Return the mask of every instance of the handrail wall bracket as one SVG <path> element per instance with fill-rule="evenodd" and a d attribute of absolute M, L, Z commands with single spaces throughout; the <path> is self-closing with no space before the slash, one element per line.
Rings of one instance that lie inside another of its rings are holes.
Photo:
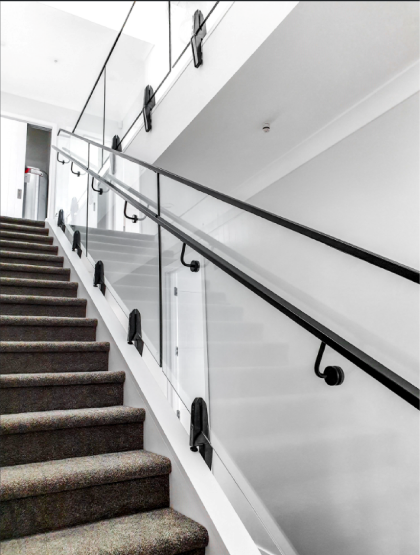
<path fill-rule="evenodd" d="M 145 214 L 142 218 L 141 218 L 134 214 L 133 216 L 130 216 L 126 213 L 128 201 L 125 201 L 124 208 L 124 214 L 125 218 L 129 219 L 133 221 L 133 223 L 138 223 L 136 222 L 145 220 L 146 216 Z"/>
<path fill-rule="evenodd" d="M 190 264 L 186 263 L 184 259 L 186 245 L 187 244 L 183 243 L 180 260 L 183 265 L 190 268 L 191 272 L 198 272 L 200 268 L 200 262 L 196 260 L 192 260 Z"/>
<path fill-rule="evenodd" d="M 100 187 L 99 189 L 95 189 L 93 185 L 94 181 L 94 177 L 92 177 L 91 186 L 92 190 L 95 192 L 99 193 L 99 195 L 102 195 L 103 193 L 103 189 Z"/>
<path fill-rule="evenodd" d="M 330 386 L 337 386 L 342 384 L 344 380 L 345 376 L 344 372 L 341 367 L 337 366 L 327 366 L 323 372 L 320 371 L 320 365 L 324 351 L 325 351 L 326 343 L 322 342 L 317 356 L 314 368 L 315 372 L 318 377 L 324 379 L 325 383 Z"/>
<path fill-rule="evenodd" d="M 57 150 L 57 156 L 56 154 L 57 162 L 62 164 L 65 165 L 63 164 L 67 164 L 71 161 L 69 159 L 67 162 L 64 160 L 60 160 L 59 157 L 59 153 Z"/>

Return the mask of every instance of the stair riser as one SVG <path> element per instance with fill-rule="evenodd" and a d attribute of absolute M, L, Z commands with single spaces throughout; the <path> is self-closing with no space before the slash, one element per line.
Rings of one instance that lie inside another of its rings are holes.
<path fill-rule="evenodd" d="M 123 404 L 123 383 L 111 383 L 109 384 L 75 385 L 67 386 L 55 386 L 11 388 L 1 390 L 3 400 L 0 409 L 0 414 L 15 414 L 25 412 L 35 412 L 53 410 L 62 410 L 88 408 L 114 406 Z"/>
<path fill-rule="evenodd" d="M 53 245 L 53 237 L 50 237 L 38 234 L 36 237 L 32 237 L 28 236 L 30 234 L 24 233 L 19 233 L 2 230 L 0 230 L 0 239 L 8 241 L 19 241 L 31 243 L 35 243 L 45 245 Z"/>
<path fill-rule="evenodd" d="M 95 521 L 145 511 L 169 507 L 169 476 L 167 475 L 108 484 L 32 497 L 11 500 L 1 503 L 2 512 L 1 539 L 15 538 Z"/>
<path fill-rule="evenodd" d="M 1 284 L 0 288 L 2 294 L 8 295 L 43 296 L 50 296 L 72 298 L 77 298 L 77 289 L 65 289 L 45 287 L 33 287 L 24 285 L 22 286 L 10 285 L 12 286 Z"/>
<path fill-rule="evenodd" d="M 14 352 L 0 353 L 0 374 L 10 374 L 60 372 L 75 372 L 108 371 L 108 352 L 98 352 L 94 351 L 90 352 L 80 351 L 82 352 Z"/>
<path fill-rule="evenodd" d="M 14 325 L 10 326 L 6 325 L 0 327 L 0 334 L 2 341 L 86 341 L 96 341 L 96 327 L 46 326 L 18 326 Z"/>
<path fill-rule="evenodd" d="M 76 457 L 91 456 L 107 453 L 122 452 L 143 449 L 143 423 L 127 423 L 127 424 L 92 426 L 76 428 L 52 430 L 21 434 L 3 435 L 0 440 L 1 449 L 0 454 L 0 465 L 5 466 L 10 466 Z"/>
<path fill-rule="evenodd" d="M 23 253 L 38 254 L 42 254 L 57 255 L 58 251 L 58 247 L 50 245 L 34 245 L 36 244 L 26 246 L 20 245 L 16 242 L 1 240 L 0 245 L 3 250 L 7 250 L 12 252 Z"/>
<path fill-rule="evenodd" d="M 86 306 L 74 306 L 46 305 L 24 304 L 8 304 L 0 302 L 0 315 L 31 316 L 71 317 L 86 317 Z"/>
<path fill-rule="evenodd" d="M 63 260 L 60 259 L 56 260 L 45 260 L 47 261 L 42 260 L 32 259 L 21 257 L 16 258 L 14 257 L 6 256 L 2 255 L 0 250 L 0 258 L 1 262 L 5 263 L 14 264 L 20 264 L 40 266 L 56 267 L 61 268 L 63 267 Z"/>
<path fill-rule="evenodd" d="M 68 282 L 70 278 L 70 272 L 62 273 L 55 273 L 23 271 L 7 270 L 0 270 L 0 277 L 13 278 L 27 279 L 48 280 L 63 281 Z"/>

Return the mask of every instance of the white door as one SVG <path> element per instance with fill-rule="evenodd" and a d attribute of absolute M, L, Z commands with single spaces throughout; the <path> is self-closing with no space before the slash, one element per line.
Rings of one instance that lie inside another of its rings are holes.
<path fill-rule="evenodd" d="M 205 304 L 203 271 L 202 265 L 198 273 L 191 272 L 188 268 L 180 267 L 170 274 L 170 285 L 172 293 L 171 324 L 171 340 L 169 348 L 173 351 L 169 358 L 171 366 L 170 373 L 172 384 L 171 400 L 174 410 L 179 411 L 178 415 L 185 428 L 189 431 L 190 423 L 190 411 L 193 400 L 197 397 L 202 397 L 208 405 L 208 378 Z"/>
<path fill-rule="evenodd" d="M 24 189 L 25 167 L 27 132 L 27 124 L 19 121 L 1 117 L 1 215 L 16 218 L 22 218 L 23 210 L 23 195 Z"/>

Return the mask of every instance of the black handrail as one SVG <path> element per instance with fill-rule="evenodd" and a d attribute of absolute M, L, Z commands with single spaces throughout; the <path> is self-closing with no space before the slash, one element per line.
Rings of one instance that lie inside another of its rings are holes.
<path fill-rule="evenodd" d="M 328 328 L 281 297 L 215 253 L 210 250 L 151 210 L 132 198 L 95 172 L 89 169 L 71 156 L 67 155 L 69 159 L 78 165 L 96 179 L 112 189 L 122 198 L 181 241 L 189 246 L 219 268 L 306 330 L 395 393 L 414 407 L 420 410 L 420 392 L 418 388 Z M 56 151 L 61 152 L 57 147 L 53 146 Z"/>
<path fill-rule="evenodd" d="M 392 260 L 357 246 L 298 223 L 277 215 L 225 194 L 214 190 L 190 180 L 158 167 L 139 160 L 83 137 L 60 128 L 58 133 L 63 132 L 98 147 L 115 154 L 120 157 L 154 172 L 167 177 L 235 207 L 262 218 L 275 224 L 293 231 L 317 241 L 344 253 L 369 263 L 420 285 L 420 271 Z"/>

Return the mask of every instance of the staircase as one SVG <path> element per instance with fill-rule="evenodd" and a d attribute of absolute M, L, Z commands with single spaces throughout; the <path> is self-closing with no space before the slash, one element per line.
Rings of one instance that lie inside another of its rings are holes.
<path fill-rule="evenodd" d="M 203 555 L 208 541 L 207 531 L 200 525 L 170 508 L 169 478 L 171 463 L 168 458 L 143 450 L 144 409 L 123 406 L 124 371 L 108 371 L 109 343 L 96 341 L 97 320 L 86 318 L 86 300 L 77 298 L 78 283 L 70 281 L 70 270 L 63 268 L 64 258 L 59 256 L 44 222 L 0 217 L 0 309 L 1 467 L 1 555 L 187 555 Z"/>

